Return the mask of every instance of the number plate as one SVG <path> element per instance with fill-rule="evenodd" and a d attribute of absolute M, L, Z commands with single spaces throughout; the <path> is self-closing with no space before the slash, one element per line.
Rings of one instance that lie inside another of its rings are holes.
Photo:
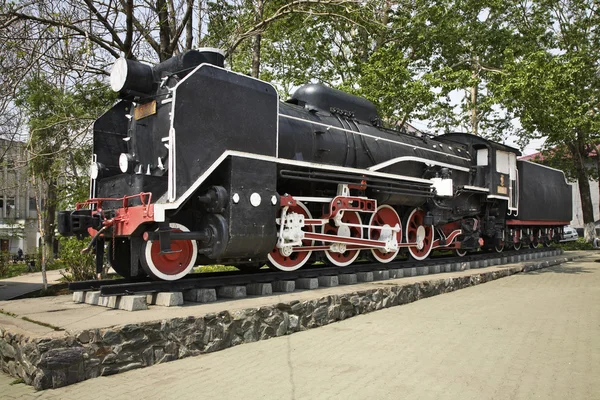
<path fill-rule="evenodd" d="M 500 194 L 504 194 L 506 195 L 508 191 L 507 192 L 507 187 L 499 186 L 497 188 L 497 192 Z"/>
<path fill-rule="evenodd" d="M 135 120 L 139 120 L 154 114 L 156 113 L 156 99 L 151 102 L 139 105 L 135 108 L 134 112 L 134 116 Z"/>

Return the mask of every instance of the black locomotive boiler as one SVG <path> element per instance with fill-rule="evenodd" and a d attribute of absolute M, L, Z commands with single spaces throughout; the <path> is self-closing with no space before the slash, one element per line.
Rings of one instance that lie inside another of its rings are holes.
<path fill-rule="evenodd" d="M 366 256 L 382 263 L 392 262 L 403 248 L 414 259 L 423 260 L 435 249 L 454 249 L 459 255 L 483 246 L 500 251 L 508 247 L 547 245 L 561 236 L 563 226 L 571 220 L 571 190 L 562 172 L 518 160 L 519 150 L 469 134 L 453 133 L 435 137 L 410 135 L 382 128 L 375 106 L 368 100 L 317 84 L 304 85 L 287 102 L 280 102 L 276 90 L 269 83 L 224 69 L 222 53 L 213 49 L 189 51 L 152 67 L 131 60 L 119 59 L 113 68 L 110 84 L 122 99 L 94 123 L 90 200 L 58 215 L 61 235 L 93 236 L 100 266 L 106 242 L 108 260 L 118 273 L 127 277 L 146 275 L 165 280 L 181 279 L 197 264 L 222 263 L 252 269 L 267 263 L 273 268 L 289 272 L 317 259 L 342 267 Z"/>

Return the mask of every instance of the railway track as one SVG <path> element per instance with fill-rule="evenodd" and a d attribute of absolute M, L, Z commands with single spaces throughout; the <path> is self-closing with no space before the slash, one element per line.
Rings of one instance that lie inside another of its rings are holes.
<path fill-rule="evenodd" d="M 532 254 L 555 250 L 557 248 L 548 248 L 524 249 L 519 251 L 491 252 L 483 252 L 460 257 L 434 257 L 423 261 L 401 260 L 385 264 L 374 262 L 357 263 L 341 268 L 336 266 L 320 265 L 314 265 L 290 272 L 271 271 L 267 270 L 251 273 L 236 271 L 190 274 L 182 279 L 175 281 L 158 281 L 147 278 L 142 280 L 114 279 L 84 281 L 69 283 L 69 291 L 100 291 L 101 296 L 128 295 L 142 293 L 148 293 L 181 291 L 191 289 L 216 288 L 227 286 L 245 285 L 255 283 L 270 283 L 285 280 L 295 280 L 301 278 L 316 278 L 320 276 L 328 276 L 344 274 L 355 274 L 361 272 L 369 272 L 457 263 L 508 258 L 512 256 Z"/>

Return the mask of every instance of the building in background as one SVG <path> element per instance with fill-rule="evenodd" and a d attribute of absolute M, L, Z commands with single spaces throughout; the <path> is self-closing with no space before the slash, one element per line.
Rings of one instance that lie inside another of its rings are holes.
<path fill-rule="evenodd" d="M 26 143 L 0 139 L 0 250 L 16 254 L 20 247 L 25 254 L 34 253 L 38 247 L 40 235 L 38 231 L 36 199 L 34 190 L 29 178 L 27 163 Z"/>

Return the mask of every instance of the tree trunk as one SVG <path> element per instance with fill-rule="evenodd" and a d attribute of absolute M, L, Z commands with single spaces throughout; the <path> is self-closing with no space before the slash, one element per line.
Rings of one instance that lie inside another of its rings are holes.
<path fill-rule="evenodd" d="M 172 0 L 166 0 L 167 4 L 168 16 L 170 32 L 170 37 L 171 39 L 175 38 L 176 34 L 177 26 L 175 18 L 175 8 Z M 169 49 L 173 49 L 172 54 L 179 54 L 179 47 L 177 43 L 170 43 Z"/>
<path fill-rule="evenodd" d="M 132 58 L 133 56 L 132 52 L 133 30 L 133 9 L 134 7 L 133 0 L 127 0 L 126 7 L 126 37 L 124 42 L 123 49 L 126 58 Z"/>
<path fill-rule="evenodd" d="M 202 38 L 203 16 L 203 12 L 204 0 L 198 0 L 198 9 L 197 28 L 198 32 L 197 41 L 197 46 L 198 48 L 202 47 Z"/>
<path fill-rule="evenodd" d="M 594 217 L 592 200 L 588 174 L 584 164 L 584 157 L 578 146 L 572 145 L 569 146 L 571 149 L 576 171 L 576 178 L 577 176 L 582 208 L 583 220 L 585 229 L 584 232 L 584 237 L 586 242 L 592 242 L 594 238 Z"/>
<path fill-rule="evenodd" d="M 193 43 L 193 12 L 190 16 L 188 21 L 186 25 L 186 33 L 185 50 L 188 50 L 192 49 Z M 193 4 L 194 0 L 187 0 L 188 7 L 193 7 Z"/>
<path fill-rule="evenodd" d="M 472 135 L 478 135 L 478 121 L 477 112 L 478 90 L 477 80 L 478 78 L 478 74 L 476 70 L 472 70 L 472 78 L 476 81 L 471 88 L 471 114 L 470 118 Z"/>
<path fill-rule="evenodd" d="M 159 27 L 160 49 L 159 57 L 161 62 L 166 60 L 172 56 L 172 54 L 169 50 L 171 35 L 170 36 L 169 15 L 166 0 L 157 0 L 157 9 L 159 21 Z"/>
<path fill-rule="evenodd" d="M 47 290 L 46 260 L 45 253 L 45 242 L 43 239 L 45 236 L 43 218 L 41 203 L 42 199 L 43 186 L 42 182 L 36 182 L 36 176 L 34 173 L 32 176 L 32 182 L 34 189 L 36 203 L 36 207 L 38 224 L 38 230 L 42 239 L 41 244 L 41 267 L 43 286 L 43 290 Z"/>
<path fill-rule="evenodd" d="M 56 192 L 57 183 L 55 178 L 50 178 L 47 183 L 46 194 L 47 196 L 45 201 L 44 230 L 44 235 L 43 240 L 45 247 L 45 261 L 54 259 L 55 224 L 57 203 L 57 190 Z"/>
<path fill-rule="evenodd" d="M 261 34 L 256 34 L 253 39 L 252 48 L 252 63 L 251 76 L 255 78 L 259 78 L 260 70 L 261 43 Z M 263 0 L 256 0 L 255 15 L 255 24 L 259 24 L 262 20 L 263 11 L 264 5 Z"/>
<path fill-rule="evenodd" d="M 597 146 L 595 150 L 596 154 L 596 166 L 598 175 L 598 179 L 599 199 L 600 201 L 600 146 Z M 599 217 L 600 217 L 600 212 L 598 213 Z M 599 203 L 599 207 L 600 209 L 600 205 Z"/>

